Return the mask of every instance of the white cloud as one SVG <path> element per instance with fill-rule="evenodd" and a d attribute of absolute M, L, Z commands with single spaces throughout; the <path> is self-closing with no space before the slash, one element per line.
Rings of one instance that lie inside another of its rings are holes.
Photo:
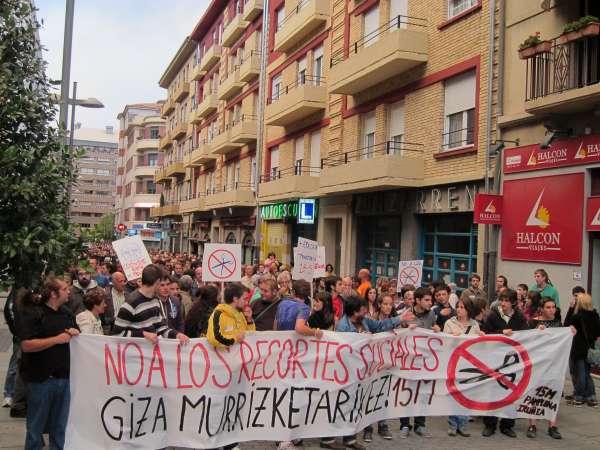
<path fill-rule="evenodd" d="M 86 127 L 103 127 L 108 124 L 117 127 L 117 115 L 127 103 L 151 102 L 164 98 L 166 91 L 158 86 L 158 81 L 185 37 L 189 35 L 206 8 L 208 1 L 190 0 L 106 0 L 102 1 L 86 0 L 76 0 L 73 39 L 71 81 L 78 81 L 78 98 L 96 97 L 104 103 L 105 109 L 77 109 L 76 120 Z M 43 56 L 48 62 L 48 75 L 54 79 L 61 79 L 61 73 L 65 0 L 37 0 L 38 18 L 45 22 L 40 34 L 43 46 L 47 48 Z"/>

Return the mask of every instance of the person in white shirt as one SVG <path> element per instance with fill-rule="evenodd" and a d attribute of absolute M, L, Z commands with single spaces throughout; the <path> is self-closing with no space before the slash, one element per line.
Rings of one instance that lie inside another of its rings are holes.
<path fill-rule="evenodd" d="M 76 317 L 76 322 L 82 334 L 91 334 L 102 335 L 104 334 L 100 315 L 104 313 L 106 306 L 106 293 L 102 290 L 92 290 L 85 294 L 83 301 L 86 310 L 80 313 Z"/>

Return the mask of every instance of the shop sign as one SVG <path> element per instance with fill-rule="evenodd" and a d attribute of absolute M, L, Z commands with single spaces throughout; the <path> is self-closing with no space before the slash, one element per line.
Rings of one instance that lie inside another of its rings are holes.
<path fill-rule="evenodd" d="M 479 186 L 476 184 L 469 184 L 442 186 L 430 189 L 417 191 L 416 208 L 416 213 L 435 213 L 464 212 L 473 211 L 475 195 L 478 191 Z"/>
<path fill-rule="evenodd" d="M 538 170 L 561 167 L 581 165 L 600 162 L 600 135 L 590 135 L 576 138 L 572 138 L 557 140 L 551 144 L 550 148 L 541 148 L 539 144 L 536 144 L 514 148 L 506 149 L 504 153 L 503 169 L 505 173 L 512 173 Z"/>
<path fill-rule="evenodd" d="M 298 224 L 314 224 L 316 213 L 316 207 L 314 199 L 300 199 L 298 202 L 299 207 L 298 220 Z"/>
<path fill-rule="evenodd" d="M 537 261 L 570 264 L 580 264 L 582 256 L 584 173 L 551 176 L 505 181 L 503 190 L 505 209 L 502 221 L 502 259 L 509 260 Z"/>
<path fill-rule="evenodd" d="M 483 224 L 502 224 L 502 217 L 503 197 L 500 195 L 483 194 L 477 193 L 475 198 L 474 219 L 474 223 Z"/>
<path fill-rule="evenodd" d="M 146 228 L 151 229 L 158 229 L 158 230 L 162 229 L 162 225 L 161 223 L 157 223 L 151 222 L 146 224 Z"/>
<path fill-rule="evenodd" d="M 177 232 L 168 232 L 167 235 L 169 237 L 179 237 L 179 233 Z"/>
<path fill-rule="evenodd" d="M 144 229 L 144 224 L 142 223 L 134 223 L 132 226 L 133 229 L 140 230 Z"/>
<path fill-rule="evenodd" d="M 591 197 L 587 199 L 587 205 L 586 226 L 587 231 L 600 231 L 600 196 L 598 197 Z"/>
<path fill-rule="evenodd" d="M 299 204 L 298 201 L 289 201 L 291 202 L 279 203 L 261 206 L 261 216 L 263 220 L 281 220 L 287 218 L 294 218 L 298 217 Z"/>

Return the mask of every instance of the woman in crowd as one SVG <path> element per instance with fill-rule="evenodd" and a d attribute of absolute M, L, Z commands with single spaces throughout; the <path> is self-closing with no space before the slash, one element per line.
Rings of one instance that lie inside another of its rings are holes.
<path fill-rule="evenodd" d="M 473 302 L 463 298 L 458 300 L 455 311 L 456 315 L 445 322 L 443 332 L 449 334 L 456 336 L 465 335 L 479 335 L 484 333 L 480 330 L 478 322 L 474 319 L 480 312 Z M 463 437 L 469 437 L 470 433 L 466 432 L 465 428 L 469 421 L 469 416 L 448 416 L 448 436 L 454 436 L 459 435 Z"/>
<path fill-rule="evenodd" d="M 367 289 L 365 297 L 368 306 L 367 317 L 372 319 L 376 319 L 378 313 L 377 306 L 377 300 L 378 296 L 376 288 L 370 287 L 372 288 Z"/>
<path fill-rule="evenodd" d="M 567 400 L 571 400 L 574 406 L 580 407 L 586 404 L 591 407 L 598 407 L 594 383 L 591 376 L 591 367 L 587 360 L 587 354 L 589 349 L 596 341 L 600 336 L 600 318 L 593 306 L 592 297 L 588 294 L 578 294 L 576 298 L 571 301 L 569 307 L 565 321 L 565 326 L 572 326 L 576 329 L 576 333 L 574 337 L 570 357 L 570 369 L 574 390 L 574 396 L 567 396 Z"/>
<path fill-rule="evenodd" d="M 508 282 L 507 278 L 503 275 L 498 275 L 496 279 L 496 291 L 495 289 L 496 296 L 496 300 L 498 300 L 500 293 L 507 289 L 508 289 Z"/>
<path fill-rule="evenodd" d="M 390 283 L 389 278 L 385 277 L 379 277 L 377 280 L 376 284 L 378 296 L 385 295 L 383 294 L 388 294 L 390 290 Z"/>
<path fill-rule="evenodd" d="M 279 294 L 281 298 L 292 298 L 291 287 L 291 282 L 292 282 L 290 273 L 286 271 L 282 271 L 277 277 L 277 282 L 279 289 Z"/>
<path fill-rule="evenodd" d="M 188 337 L 193 338 L 202 337 L 206 335 L 208 327 L 208 320 L 214 309 L 219 304 L 218 297 L 218 289 L 213 286 L 206 286 L 199 289 L 198 294 L 198 298 L 193 301 L 193 305 L 185 319 L 185 333 Z"/>
<path fill-rule="evenodd" d="M 518 284 L 516 289 L 518 302 L 517 304 L 519 309 L 522 311 L 524 311 L 527 300 L 528 288 L 526 284 Z"/>
<path fill-rule="evenodd" d="M 414 289 L 412 290 L 408 290 L 404 291 L 402 299 L 403 301 L 399 308 L 395 308 L 400 315 L 406 311 L 411 310 L 412 310 L 413 307 L 415 302 L 414 299 Z"/>
<path fill-rule="evenodd" d="M 106 294 L 104 290 L 98 289 L 93 289 L 84 294 L 83 303 L 86 309 L 86 310 L 76 315 L 76 321 L 81 333 L 90 334 L 102 335 L 104 334 L 100 317 L 104 312 L 106 308 Z"/>
<path fill-rule="evenodd" d="M 327 331 L 333 331 L 335 324 L 335 313 L 333 307 L 331 294 L 327 292 L 318 292 L 313 299 L 313 305 L 311 313 L 308 319 L 308 324 L 311 329 L 319 329 Z"/>
<path fill-rule="evenodd" d="M 376 320 L 383 320 L 388 319 L 397 315 L 397 312 L 394 308 L 393 301 L 393 297 L 389 294 L 383 294 L 377 298 L 377 312 L 374 318 Z"/>
<path fill-rule="evenodd" d="M 530 327 L 533 329 L 537 328 L 542 331 L 548 328 L 554 328 L 563 326 L 560 319 L 556 317 L 557 309 L 553 299 L 549 297 L 546 297 L 541 300 L 540 306 L 537 313 L 529 322 Z M 556 420 L 549 422 L 548 435 L 554 439 L 563 439 L 556 425 L 557 424 Z M 535 438 L 537 435 L 537 421 L 534 419 L 529 419 L 529 426 L 526 435 L 530 438 Z"/>
<path fill-rule="evenodd" d="M 254 281 L 255 268 L 253 265 L 249 264 L 244 267 L 244 275 L 242 278 L 241 282 L 248 290 L 252 290 L 255 286 Z"/>
<path fill-rule="evenodd" d="M 333 264 L 327 264 L 325 268 L 326 275 L 324 276 L 329 277 L 336 276 L 336 274 L 333 266 L 331 265 Z"/>
<path fill-rule="evenodd" d="M 539 292 L 535 291 L 528 291 L 523 312 L 528 321 L 532 319 L 537 316 L 538 316 L 542 301 L 542 298 Z"/>

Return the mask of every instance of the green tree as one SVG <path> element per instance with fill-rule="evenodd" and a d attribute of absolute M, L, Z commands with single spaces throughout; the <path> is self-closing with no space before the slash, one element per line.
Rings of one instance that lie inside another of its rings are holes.
<path fill-rule="evenodd" d="M 115 216 L 114 212 L 109 214 L 105 214 L 100 220 L 99 223 L 95 224 L 94 227 L 88 230 L 86 229 L 81 229 L 81 234 L 83 242 L 92 242 L 96 243 L 102 241 L 110 241 L 114 240 Z"/>
<path fill-rule="evenodd" d="M 55 110 L 51 94 L 51 85 L 45 73 L 45 63 L 40 57 L 42 49 L 37 36 L 40 25 L 36 20 L 33 7 L 28 0 L 2 0 L 0 4 L 0 286 L 31 287 L 37 285 L 42 275 L 50 271 L 61 273 L 72 260 L 79 248 L 80 242 L 68 220 L 68 200 L 67 191 L 76 176 L 72 156 L 64 142 L 64 133 L 56 127 Z"/>

